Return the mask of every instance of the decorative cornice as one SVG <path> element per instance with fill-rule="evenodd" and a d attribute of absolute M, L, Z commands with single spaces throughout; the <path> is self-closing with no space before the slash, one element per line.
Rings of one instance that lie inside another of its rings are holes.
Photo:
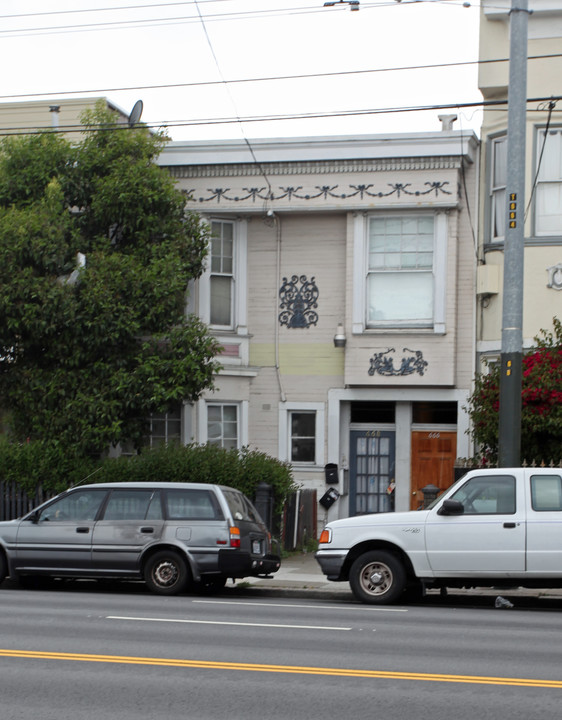
<path fill-rule="evenodd" d="M 345 160 L 326 161 L 290 162 L 251 164 L 218 164 L 196 165 L 182 165 L 166 166 L 163 162 L 161 166 L 167 168 L 171 176 L 175 178 L 243 177 L 301 175 L 313 175 L 397 171 L 458 170 L 461 166 L 460 157 L 448 156 L 431 158 L 414 158 Z"/>
<path fill-rule="evenodd" d="M 356 200 L 381 199 L 393 196 L 397 198 L 410 196 L 418 198 L 428 196 L 440 197 L 444 195 L 453 196 L 454 190 L 448 181 L 433 181 L 420 182 L 417 186 L 410 183 L 389 183 L 379 186 L 371 184 L 362 184 L 343 186 L 335 185 L 315 186 L 306 190 L 303 186 L 279 186 L 275 188 L 270 186 L 252 187 L 244 187 L 238 192 L 229 188 L 206 188 L 206 195 L 196 195 L 196 189 L 183 189 L 187 202 L 194 203 L 250 203 L 254 204 L 258 201 L 306 201 L 335 199 L 339 201 L 355 199 Z"/>

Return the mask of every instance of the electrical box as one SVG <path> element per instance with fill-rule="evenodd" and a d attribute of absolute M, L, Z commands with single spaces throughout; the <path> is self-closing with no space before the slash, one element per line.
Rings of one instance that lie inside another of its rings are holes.
<path fill-rule="evenodd" d="M 494 295 L 499 293 L 499 266 L 495 265 L 480 265 L 477 269 L 477 276 L 476 281 L 477 287 L 476 291 L 478 295 Z"/>

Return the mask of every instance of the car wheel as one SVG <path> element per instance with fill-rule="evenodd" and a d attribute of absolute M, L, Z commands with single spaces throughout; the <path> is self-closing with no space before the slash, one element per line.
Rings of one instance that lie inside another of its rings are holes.
<path fill-rule="evenodd" d="M 6 577 L 7 575 L 7 566 L 5 558 L 1 552 L 0 554 L 0 583 L 2 583 Z"/>
<path fill-rule="evenodd" d="M 146 564 L 144 572 L 144 577 L 148 586 L 153 592 L 164 595 L 173 595 L 183 591 L 186 587 L 190 578 L 190 574 L 186 562 L 178 552 L 171 551 L 161 551 L 150 557 Z"/>
<path fill-rule="evenodd" d="M 349 578 L 350 587 L 356 598 L 365 603 L 372 604 L 388 604 L 394 602 L 401 596 L 406 584 L 406 575 L 403 565 L 392 553 L 384 551 L 372 551 L 364 554 L 355 560 L 351 567 Z"/>
<path fill-rule="evenodd" d="M 226 578 L 222 577 L 207 577 L 198 582 L 194 583 L 194 589 L 199 594 L 208 596 L 217 594 L 226 586 Z"/>

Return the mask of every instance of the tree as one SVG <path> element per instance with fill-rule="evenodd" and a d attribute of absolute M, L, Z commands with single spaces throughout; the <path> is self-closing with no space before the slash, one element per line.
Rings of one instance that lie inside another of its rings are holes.
<path fill-rule="evenodd" d="M 553 318 L 553 332 L 542 329 L 535 339 L 535 347 L 524 355 L 522 362 L 522 380 L 521 459 L 528 461 L 562 461 L 562 322 L 557 318 Z M 479 450 L 480 459 L 493 463 L 497 462 L 498 442 L 500 366 L 492 366 L 489 373 L 477 375 L 474 390 L 469 400 L 468 411 L 471 421 L 471 434 Z"/>
<path fill-rule="evenodd" d="M 97 455 L 111 445 L 128 439 L 140 448 L 146 433 L 146 422 L 151 412 L 165 412 L 181 400 L 194 401 L 213 383 L 218 347 L 198 318 L 185 315 L 187 283 L 201 274 L 209 236 L 196 213 L 186 213 L 184 199 L 168 174 L 154 163 L 167 138 L 150 133 L 144 128 L 123 126 L 103 103 L 84 115 L 85 138 L 74 146 L 53 132 L 6 138 L 0 151 L 0 406 L 9 412 L 11 432 L 16 440 L 50 439 L 83 454 Z"/>

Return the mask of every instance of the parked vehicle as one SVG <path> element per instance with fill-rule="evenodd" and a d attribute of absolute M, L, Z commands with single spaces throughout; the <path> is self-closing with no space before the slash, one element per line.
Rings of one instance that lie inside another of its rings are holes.
<path fill-rule="evenodd" d="M 251 501 L 239 491 L 225 486 L 191 483 L 117 483 L 81 486 L 66 491 L 19 519 L 0 523 L 0 583 L 7 576 L 21 578 L 36 576 L 84 578 L 121 578 L 144 579 L 152 591 L 170 596 L 192 587 L 210 591 L 222 589 L 229 577 L 235 579 L 250 576 L 266 576 L 280 569 L 280 557 L 272 552 L 271 536 Z"/>
<path fill-rule="evenodd" d="M 348 581 L 355 596 L 364 603 L 383 604 L 399 601 L 408 588 L 493 586 L 498 587 L 562 587 L 562 471 L 548 468 L 503 468 L 470 471 L 424 510 L 399 513 L 368 514 L 330 522 L 322 532 L 316 558 L 329 581 Z"/>

